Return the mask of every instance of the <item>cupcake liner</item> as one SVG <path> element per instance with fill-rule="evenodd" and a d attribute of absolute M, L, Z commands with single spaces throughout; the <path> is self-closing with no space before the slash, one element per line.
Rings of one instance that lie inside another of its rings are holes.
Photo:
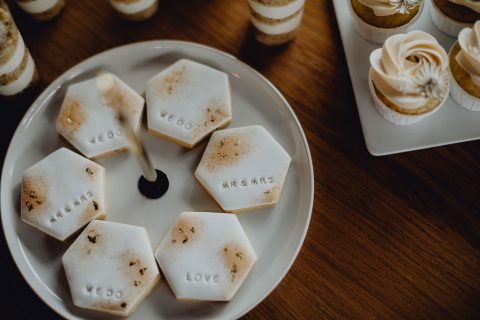
<path fill-rule="evenodd" d="M 450 81 L 450 93 L 452 97 L 458 105 L 468 110 L 473 111 L 480 111 L 480 99 L 470 94 L 466 91 L 463 88 L 457 81 L 454 76 L 450 68 L 449 67 Z M 453 48 L 457 42 L 455 42 L 450 49 L 448 55 L 450 60 L 451 53 Z"/>
<path fill-rule="evenodd" d="M 378 44 L 382 44 L 387 38 L 395 34 L 400 34 L 405 32 L 407 28 L 413 24 L 420 16 L 423 10 L 424 6 L 424 0 L 421 4 L 419 10 L 415 16 L 406 24 L 396 28 L 381 28 L 373 26 L 367 23 L 360 18 L 355 12 L 352 7 L 351 0 L 346 0 L 348 1 L 354 27 L 361 36 L 368 41 Z"/>
<path fill-rule="evenodd" d="M 447 35 L 453 37 L 457 37 L 459 33 L 463 28 L 472 26 L 472 24 L 457 21 L 449 17 L 442 12 L 437 6 L 433 0 L 431 0 L 431 6 L 430 15 L 433 22 L 436 27 L 441 31 Z"/>
<path fill-rule="evenodd" d="M 372 69 L 370 68 L 368 79 L 369 84 L 369 88 L 371 93 L 376 111 L 386 120 L 392 123 L 399 125 L 408 125 L 416 123 L 438 111 L 444 104 L 448 97 L 448 89 L 442 102 L 436 107 L 432 110 L 428 112 L 421 114 L 415 115 L 403 114 L 395 111 L 386 106 L 378 97 L 375 91 L 371 77 Z"/>
<path fill-rule="evenodd" d="M 463 89 L 460 85 L 456 80 L 450 70 L 449 70 L 451 78 L 450 83 L 450 89 L 451 87 L 450 93 L 453 99 L 462 107 L 468 110 L 473 111 L 480 111 L 480 99 L 476 97 L 471 95 Z"/>

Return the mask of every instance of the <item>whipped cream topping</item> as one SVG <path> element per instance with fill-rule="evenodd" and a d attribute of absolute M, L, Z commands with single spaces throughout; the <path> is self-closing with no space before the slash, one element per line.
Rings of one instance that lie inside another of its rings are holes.
<path fill-rule="evenodd" d="M 374 50 L 370 56 L 372 80 L 376 87 L 386 98 L 399 107 L 407 109 L 415 109 L 424 106 L 431 97 L 441 101 L 448 91 L 448 57 L 445 51 L 431 35 L 421 31 L 412 31 L 406 34 L 400 34 L 392 36 L 386 40 L 382 48 Z"/>
<path fill-rule="evenodd" d="M 456 60 L 463 69 L 468 73 L 469 73 L 472 80 L 475 85 L 480 86 L 480 21 L 477 21 L 472 28 L 466 27 L 459 33 L 458 40 L 461 49 L 455 57 Z"/>
<path fill-rule="evenodd" d="M 33 0 L 31 1 L 17 1 L 17 4 L 25 11 L 32 14 L 37 14 L 42 13 L 49 10 L 55 6 L 58 2 L 58 0 Z"/>
<path fill-rule="evenodd" d="M 142 11 L 147 9 L 153 5 L 157 0 L 139 0 L 135 2 L 130 3 L 128 2 L 124 2 L 120 1 L 110 0 L 111 5 L 118 11 L 125 14 L 134 14 Z"/>
<path fill-rule="evenodd" d="M 282 19 L 294 14 L 304 6 L 305 0 L 296 0 L 289 3 L 285 5 L 279 6 L 266 5 L 258 1 L 254 0 L 248 0 L 249 5 L 252 10 L 261 15 L 267 18 L 274 19 Z"/>
<path fill-rule="evenodd" d="M 467 7 L 474 11 L 478 13 L 480 13 L 480 1 L 476 0 L 447 0 L 450 2 Z"/>
<path fill-rule="evenodd" d="M 368 7 L 373 10 L 376 16 L 389 16 L 398 13 L 403 14 L 407 14 L 414 8 L 420 4 L 422 0 L 359 0 L 360 3 Z M 454 0 L 457 1 L 462 1 L 460 0 Z"/>

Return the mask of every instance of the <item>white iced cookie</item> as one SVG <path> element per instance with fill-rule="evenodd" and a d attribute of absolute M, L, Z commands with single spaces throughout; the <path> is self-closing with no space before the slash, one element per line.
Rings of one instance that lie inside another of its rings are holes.
<path fill-rule="evenodd" d="M 182 59 L 149 80 L 146 89 L 148 124 L 149 131 L 183 146 L 190 148 L 194 146 L 213 131 L 229 124 L 232 118 L 231 113 L 231 101 L 229 81 L 227 74 L 207 66 L 188 60 Z"/>
<path fill-rule="evenodd" d="M 100 311 L 123 316 L 129 315 L 148 294 L 160 279 L 159 272 L 147 234 L 145 229 L 141 227 L 111 222 L 94 220 L 86 228 L 64 254 L 62 259 L 74 304 L 78 307 Z"/>
<path fill-rule="evenodd" d="M 269 133 L 266 129 L 259 125 L 217 131 L 213 134 L 209 142 L 194 176 L 226 212 L 238 212 L 265 207 L 273 206 L 279 199 L 291 160 L 290 156 L 282 147 Z"/>
<path fill-rule="evenodd" d="M 183 59 L 164 70 L 148 81 L 146 90 L 147 102 L 148 127 L 149 131 L 190 149 L 214 130 L 228 125 L 232 119 L 231 109 L 230 86 L 227 74 L 199 63 Z"/>
<path fill-rule="evenodd" d="M 68 89 L 57 121 L 57 131 L 84 155 L 88 158 L 96 158 L 127 149 L 129 143 L 118 120 L 119 111 L 125 115 L 136 132 L 139 128 L 144 106 L 144 99 L 114 74 L 106 73 L 95 78 L 71 85 Z"/>
<path fill-rule="evenodd" d="M 124 18 L 128 20 L 139 21 L 145 20 L 149 18 L 154 15 L 158 8 L 159 2 L 158 0 L 110 0 L 110 3 L 115 10 Z"/>
<path fill-rule="evenodd" d="M 51 154 L 25 171 L 22 178 L 21 201 L 21 216 L 22 220 L 59 240 L 63 241 L 93 219 L 105 218 L 105 168 L 65 148 L 61 148 Z"/>
<path fill-rule="evenodd" d="M 178 299 L 204 300 L 215 301 L 229 301 L 235 294 L 249 273 L 257 259 L 255 252 L 236 216 L 219 213 L 197 212 L 183 212 L 179 217 L 155 252 L 155 256 L 172 290 Z"/>

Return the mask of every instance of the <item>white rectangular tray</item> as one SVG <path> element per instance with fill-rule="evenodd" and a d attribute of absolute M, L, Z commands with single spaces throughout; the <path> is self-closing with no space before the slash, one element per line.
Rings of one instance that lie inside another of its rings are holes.
<path fill-rule="evenodd" d="M 377 156 L 403 152 L 427 148 L 472 140 L 480 139 L 480 112 L 474 112 L 461 108 L 450 96 L 442 108 L 431 116 L 415 124 L 407 126 L 395 125 L 383 119 L 376 111 L 373 106 L 373 101 L 368 87 L 369 56 L 371 51 L 381 46 L 369 42 L 360 37 L 354 28 L 350 14 L 348 0 L 333 0 L 336 16 L 340 31 L 358 111 L 367 148 L 371 154 Z M 433 24 L 430 17 L 431 4 L 430 0 L 426 0 L 426 5 L 419 19 L 411 26 L 408 30 L 422 30 L 434 36 L 448 53 L 450 48 L 456 39 L 447 36 L 440 32 Z"/>

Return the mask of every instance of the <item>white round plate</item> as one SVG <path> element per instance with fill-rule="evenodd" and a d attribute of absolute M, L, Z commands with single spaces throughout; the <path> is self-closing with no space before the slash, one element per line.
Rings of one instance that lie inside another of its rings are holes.
<path fill-rule="evenodd" d="M 312 161 L 305 136 L 298 120 L 285 99 L 271 83 L 254 70 L 232 56 L 214 49 L 196 44 L 174 41 L 152 41 L 123 46 L 97 55 L 75 66 L 57 79 L 36 100 L 23 118 L 12 140 L 5 159 L 1 182 L 1 214 L 4 232 L 11 253 L 20 271 L 33 290 L 52 308 L 61 315 L 69 319 L 90 318 L 111 318 L 104 314 L 80 309 L 73 305 L 65 275 L 61 263 L 61 256 L 71 243 L 62 243 L 21 222 L 19 210 L 19 191 L 23 171 L 61 146 L 75 150 L 56 133 L 55 122 L 68 85 L 94 76 L 103 69 L 116 74 L 138 92 L 143 94 L 146 80 L 181 58 L 189 58 L 229 73 L 232 92 L 233 123 L 229 127 L 262 124 L 292 156 L 292 162 L 279 203 L 274 208 L 239 214 L 238 217 L 259 257 L 252 271 L 234 298 L 229 303 L 190 302 L 176 301 L 164 278 L 132 315 L 129 319 L 156 319 L 237 318 L 249 311 L 269 294 L 283 278 L 297 256 L 307 231 L 312 210 L 314 189 Z M 159 200 L 147 200 L 140 195 L 136 186 L 140 171 L 133 155 L 125 152 L 99 160 L 107 171 L 107 220 L 142 226 L 147 229 L 153 249 L 157 247 L 181 211 L 222 211 L 195 180 L 193 174 L 206 145 L 205 141 L 191 151 L 150 135 L 142 130 L 142 136 L 154 165 L 168 174 L 171 186 L 167 193 Z"/>

